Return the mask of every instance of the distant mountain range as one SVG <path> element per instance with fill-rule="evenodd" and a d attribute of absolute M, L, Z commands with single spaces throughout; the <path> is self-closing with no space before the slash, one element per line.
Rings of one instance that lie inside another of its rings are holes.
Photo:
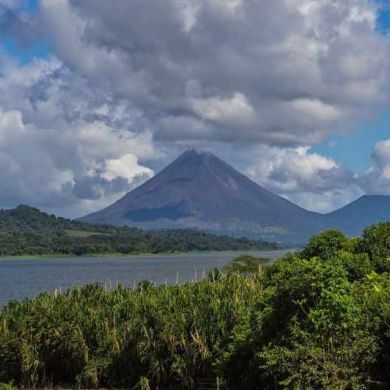
<path fill-rule="evenodd" d="M 158 174 L 105 209 L 81 218 L 83 222 L 134 226 L 145 229 L 168 228 L 196 228 L 211 232 L 236 236 L 245 236 L 298 244 L 305 242 L 310 236 L 327 228 L 338 228 L 350 235 L 358 235 L 366 225 L 390 219 L 390 196 L 365 196 L 340 209 L 328 214 L 321 214 L 308 211 L 281 197 L 263 188 L 211 153 L 199 153 L 192 150 L 184 153 Z"/>

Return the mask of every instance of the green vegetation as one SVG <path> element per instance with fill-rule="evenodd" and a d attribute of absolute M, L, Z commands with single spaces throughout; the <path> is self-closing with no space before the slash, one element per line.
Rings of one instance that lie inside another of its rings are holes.
<path fill-rule="evenodd" d="M 225 267 L 224 270 L 227 273 L 232 273 L 234 272 L 246 274 L 255 274 L 253 273 L 261 274 L 264 266 L 270 265 L 271 260 L 266 258 L 256 258 L 252 256 L 247 255 L 243 255 L 238 257 Z"/>
<path fill-rule="evenodd" d="M 143 231 L 139 229 L 127 227 L 116 227 L 109 225 L 89 224 L 49 215 L 29 206 L 20 206 L 15 209 L 9 210 L 0 210 L 0 256 L 19 256 L 28 255 L 32 256 L 47 255 L 87 255 L 114 253 L 122 254 L 163 253 L 214 250 L 248 250 L 277 249 L 277 244 L 261 241 L 253 241 L 245 238 L 235 239 L 224 236 L 218 236 L 188 229 L 182 230 Z"/>
<path fill-rule="evenodd" d="M 103 235 L 109 235 L 110 233 L 99 232 L 93 231 L 73 230 L 70 230 L 66 229 L 64 231 L 67 236 L 74 238 L 75 237 L 77 238 L 82 237 L 80 238 L 90 237 L 96 235 L 100 236 Z"/>
<path fill-rule="evenodd" d="M 390 384 L 390 253 L 390 222 L 367 228 L 361 238 L 349 239 L 339 232 L 330 230 L 312 238 L 306 247 L 300 252 L 287 255 L 270 266 L 262 267 L 265 261 L 242 256 L 223 272 L 215 271 L 206 280 L 180 285 L 154 286 L 148 281 L 141 282 L 135 289 L 120 287 L 110 292 L 98 285 L 90 285 L 55 296 L 43 294 L 32 300 L 8 303 L 0 312 L 0 382 L 28 388 L 51 386 L 151 389 L 172 389 L 195 388 L 205 381 L 219 381 L 221 389 L 265 389 L 284 388 L 307 389 L 358 389 L 387 388 Z"/>

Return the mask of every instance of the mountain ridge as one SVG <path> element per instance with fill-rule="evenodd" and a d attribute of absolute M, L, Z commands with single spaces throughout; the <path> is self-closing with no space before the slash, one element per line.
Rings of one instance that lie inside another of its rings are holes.
<path fill-rule="evenodd" d="M 314 230 L 319 231 L 323 227 L 318 218 L 318 214 L 308 211 L 281 197 L 265 189 L 211 153 L 191 150 L 185 152 L 152 178 L 111 205 L 100 211 L 81 218 L 82 221 L 93 223 L 107 223 L 117 225 L 128 225 L 148 229 L 153 228 L 194 227 L 213 232 L 236 235 L 245 235 L 257 238 L 272 239 L 276 238 L 275 231 L 285 232 L 285 236 L 294 236 L 296 232 L 290 233 L 291 227 L 308 237 Z"/>
<path fill-rule="evenodd" d="M 196 228 L 210 232 L 280 241 L 288 244 L 305 242 L 310 236 L 328 228 L 338 228 L 352 234 L 360 234 L 362 228 L 371 222 L 370 216 L 361 217 L 364 222 L 355 222 L 356 228 L 351 225 L 352 221 L 348 216 L 348 209 L 342 208 L 326 215 L 309 211 L 280 196 L 273 193 L 247 177 L 212 153 L 187 150 L 153 177 L 109 206 L 100 211 L 81 218 L 83 222 L 135 226 L 143 229 L 162 228 Z M 389 212 L 385 217 L 390 219 L 390 196 L 389 200 Z"/>
<path fill-rule="evenodd" d="M 367 194 L 361 196 L 348 204 L 325 215 L 326 218 L 334 223 L 348 235 L 359 235 L 366 226 L 380 222 L 390 220 L 390 196 L 386 195 L 377 195 Z"/>

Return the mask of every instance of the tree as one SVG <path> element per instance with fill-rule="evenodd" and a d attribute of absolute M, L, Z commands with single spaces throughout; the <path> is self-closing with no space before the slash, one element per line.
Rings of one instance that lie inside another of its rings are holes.
<path fill-rule="evenodd" d="M 386 222 L 371 226 L 365 229 L 362 237 L 361 246 L 361 251 L 367 253 L 371 260 L 375 269 L 379 273 L 386 272 L 390 272 L 390 222 Z"/>
<path fill-rule="evenodd" d="M 335 230 L 330 229 L 330 230 L 325 231 L 318 235 L 311 238 L 309 242 L 301 252 L 301 257 L 304 258 L 309 259 L 314 257 L 318 257 L 325 261 L 330 259 L 336 255 L 338 251 L 342 250 L 344 248 L 348 245 L 348 239 L 342 232 Z"/>

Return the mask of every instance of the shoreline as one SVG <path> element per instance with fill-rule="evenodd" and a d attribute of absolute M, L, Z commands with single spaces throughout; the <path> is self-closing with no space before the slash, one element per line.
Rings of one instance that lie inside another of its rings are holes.
<path fill-rule="evenodd" d="M 0 256 L 0 261 L 5 260 L 44 260 L 50 259 L 54 260 L 59 259 L 72 259 L 105 258 L 121 258 L 146 257 L 177 257 L 183 255 L 196 255 L 210 253 L 222 254 L 225 253 L 233 253 L 235 252 L 248 254 L 262 252 L 286 252 L 297 250 L 295 249 L 259 249 L 239 250 L 241 249 L 233 250 L 206 250 L 182 252 L 170 252 L 148 253 L 133 253 L 129 254 L 115 253 L 96 253 L 79 255 L 71 254 L 56 254 L 34 255 Z"/>

